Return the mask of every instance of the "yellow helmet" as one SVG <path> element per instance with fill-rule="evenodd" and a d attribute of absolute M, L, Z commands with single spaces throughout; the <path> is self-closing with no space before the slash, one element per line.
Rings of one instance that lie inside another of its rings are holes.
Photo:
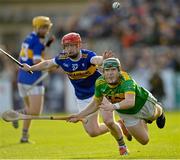
<path fill-rule="evenodd" d="M 43 16 L 38 16 L 33 18 L 32 23 L 33 27 L 38 29 L 42 26 L 47 25 L 49 29 L 52 27 L 52 24 L 49 17 Z"/>

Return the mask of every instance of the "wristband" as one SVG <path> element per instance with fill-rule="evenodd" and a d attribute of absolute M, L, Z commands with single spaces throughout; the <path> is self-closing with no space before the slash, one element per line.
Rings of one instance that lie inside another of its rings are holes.
<path fill-rule="evenodd" d="M 118 106 L 114 104 L 113 103 L 113 108 L 116 110 L 120 109 L 120 106 Z"/>

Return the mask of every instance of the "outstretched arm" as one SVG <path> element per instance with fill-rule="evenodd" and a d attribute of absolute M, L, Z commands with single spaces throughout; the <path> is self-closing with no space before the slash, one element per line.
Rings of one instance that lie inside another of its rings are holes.
<path fill-rule="evenodd" d="M 91 63 L 95 65 L 101 66 L 103 62 L 103 60 L 109 58 L 113 57 L 113 53 L 110 51 L 106 51 L 101 55 L 103 56 L 95 56 L 91 59 Z"/>
<path fill-rule="evenodd" d="M 35 65 L 31 66 L 29 66 L 29 65 L 24 63 L 22 69 L 26 71 L 40 71 L 49 69 L 53 67 L 57 66 L 53 61 L 53 59 L 49 59 L 51 60 L 45 60 Z"/>
<path fill-rule="evenodd" d="M 75 123 L 89 115 L 95 112 L 99 109 L 99 104 L 100 106 L 101 101 L 99 101 L 94 98 L 88 105 L 86 108 L 79 113 L 77 114 L 71 115 L 68 120 L 70 122 L 74 122 Z"/>
<path fill-rule="evenodd" d="M 80 118 L 83 118 L 95 112 L 99 109 L 99 106 L 101 102 L 96 100 L 94 97 L 93 100 L 89 103 L 87 107 L 78 114 Z"/>

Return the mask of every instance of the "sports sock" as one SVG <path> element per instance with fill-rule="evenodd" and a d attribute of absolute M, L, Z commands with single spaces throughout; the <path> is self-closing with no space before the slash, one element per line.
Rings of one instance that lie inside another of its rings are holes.
<path fill-rule="evenodd" d="M 122 136 L 121 138 L 117 139 L 117 142 L 120 148 L 120 146 L 125 146 L 125 143 Z"/>
<path fill-rule="evenodd" d="M 27 137 L 28 135 L 28 129 L 23 129 L 22 131 L 22 135 L 23 137 Z"/>

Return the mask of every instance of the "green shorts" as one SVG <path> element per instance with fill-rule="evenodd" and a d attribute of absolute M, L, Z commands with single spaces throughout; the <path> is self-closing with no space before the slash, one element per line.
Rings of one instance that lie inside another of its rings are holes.
<path fill-rule="evenodd" d="M 152 118 L 155 112 L 155 108 L 156 106 L 155 104 L 157 103 L 157 99 L 151 94 L 149 94 L 149 96 L 146 102 L 139 112 L 135 114 L 126 114 L 118 113 L 122 119 L 123 119 L 125 124 L 127 127 L 134 126 L 142 119 L 149 120 Z"/>

